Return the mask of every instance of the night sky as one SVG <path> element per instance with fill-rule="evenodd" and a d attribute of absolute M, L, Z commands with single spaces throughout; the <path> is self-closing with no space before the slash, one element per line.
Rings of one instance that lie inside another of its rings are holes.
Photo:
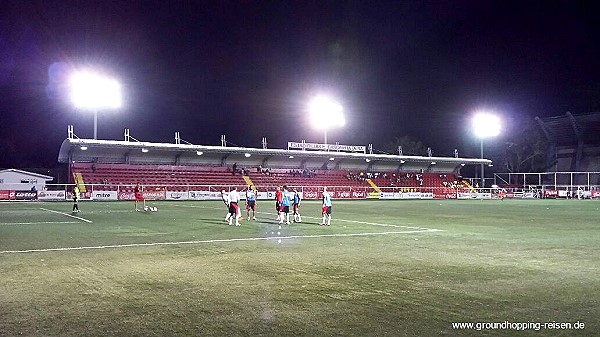
<path fill-rule="evenodd" d="M 285 148 L 288 141 L 323 142 L 323 133 L 311 127 L 306 111 L 308 99 L 320 92 L 334 97 L 343 105 L 347 120 L 346 127 L 329 131 L 329 141 L 358 145 L 372 144 L 379 150 L 396 137 L 409 136 L 433 148 L 434 155 L 451 157 L 454 147 L 464 156 L 478 157 L 479 144 L 468 131 L 473 111 L 483 108 L 495 111 L 503 118 L 503 134 L 493 142 L 500 144 L 535 116 L 543 117 L 600 111 L 600 31 L 599 6 L 590 1 L 162 1 L 39 1 L 3 0 L 0 9 L 0 168 L 55 167 L 60 144 L 67 136 L 67 125 L 73 124 L 79 138 L 93 138 L 93 115 L 73 108 L 64 92 L 67 74 L 71 69 L 94 68 L 122 82 L 125 105 L 117 111 L 100 112 L 98 126 L 99 139 L 123 139 L 123 128 L 130 128 L 132 136 L 143 141 L 174 142 L 174 131 L 179 131 L 183 139 L 194 144 L 219 145 L 221 133 L 238 146 L 261 147 L 261 137 L 267 137 L 270 148 Z"/>

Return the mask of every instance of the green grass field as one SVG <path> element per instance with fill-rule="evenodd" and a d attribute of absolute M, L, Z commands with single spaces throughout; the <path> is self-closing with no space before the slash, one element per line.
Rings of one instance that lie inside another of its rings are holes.
<path fill-rule="evenodd" d="M 223 219 L 226 212 L 221 202 L 157 202 L 158 213 L 133 212 L 133 202 L 81 202 L 81 212 L 71 216 L 69 203 L 46 203 L 38 202 L 0 203 L 0 336 L 426 336 L 599 336 L 600 332 L 600 201 L 568 200 L 432 201 L 334 201 L 332 227 L 319 227 L 320 204 L 306 201 L 301 209 L 304 223 L 278 226 L 271 202 L 259 202 L 258 222 L 243 220 L 240 227 L 227 226 Z M 455 330 L 451 322 L 506 322 L 514 323 L 542 323 L 540 330 L 519 331 L 495 329 Z M 584 329 L 552 329 L 548 322 L 584 322 Z"/>

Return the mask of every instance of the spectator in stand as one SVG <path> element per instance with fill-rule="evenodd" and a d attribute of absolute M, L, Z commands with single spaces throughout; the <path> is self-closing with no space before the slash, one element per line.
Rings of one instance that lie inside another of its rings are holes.
<path fill-rule="evenodd" d="M 235 175 L 237 170 L 237 162 L 233 164 L 232 169 L 232 175 Z"/>

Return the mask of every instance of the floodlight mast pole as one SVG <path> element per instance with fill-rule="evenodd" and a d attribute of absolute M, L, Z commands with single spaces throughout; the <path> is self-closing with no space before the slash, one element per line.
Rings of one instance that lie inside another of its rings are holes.
<path fill-rule="evenodd" d="M 94 109 L 93 114 L 94 112 L 94 140 L 97 140 L 97 131 L 98 113 L 98 109 Z"/>
<path fill-rule="evenodd" d="M 489 137 L 497 136 L 500 131 L 500 127 L 499 120 L 496 116 L 490 115 L 484 112 L 476 114 L 473 121 L 473 126 L 476 134 L 480 139 L 481 168 L 481 188 L 485 188 L 485 175 L 483 149 L 483 142 L 484 138 Z"/>
<path fill-rule="evenodd" d="M 481 188 L 485 188 L 485 183 L 484 170 L 484 166 L 483 161 L 481 164 Z M 481 137 L 480 140 L 480 144 L 481 158 L 482 160 L 484 159 L 483 152 L 483 137 Z"/>
<path fill-rule="evenodd" d="M 116 81 L 97 74 L 88 70 L 74 72 L 71 76 L 71 99 L 76 108 L 83 109 L 93 113 L 94 117 L 94 140 L 98 140 L 98 110 L 107 108 L 112 109 L 121 107 L 121 98 L 120 85 Z"/>
<path fill-rule="evenodd" d="M 309 111 L 313 124 L 318 128 L 323 129 L 325 150 L 329 151 L 327 135 L 327 129 L 334 126 L 340 126 L 344 125 L 344 121 L 342 112 L 343 108 L 340 104 L 330 98 L 323 96 L 316 96 L 309 102 Z"/>

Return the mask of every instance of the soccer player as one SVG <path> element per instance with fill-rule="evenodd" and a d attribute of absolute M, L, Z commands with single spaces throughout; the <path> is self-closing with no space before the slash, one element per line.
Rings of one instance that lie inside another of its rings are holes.
<path fill-rule="evenodd" d="M 281 219 L 281 204 L 283 197 L 283 195 L 280 187 L 278 185 L 276 188 L 275 198 L 276 202 L 275 207 L 277 215 L 277 219 L 275 220 L 280 221 Z"/>
<path fill-rule="evenodd" d="M 297 189 L 294 189 L 293 206 L 294 222 L 302 222 L 301 217 L 299 213 L 299 209 L 300 205 L 301 197 Z"/>
<path fill-rule="evenodd" d="M 225 190 L 222 190 L 221 195 L 222 200 L 224 203 L 226 207 L 228 212 L 225 218 L 225 222 L 229 222 L 230 217 L 231 215 L 229 212 L 229 197 Z"/>
<path fill-rule="evenodd" d="M 146 204 L 145 199 L 143 195 L 143 189 L 139 182 L 135 187 L 134 189 L 135 205 L 135 209 L 136 211 L 140 211 L 138 208 L 138 202 L 142 202 L 143 204 L 143 210 L 146 210 Z"/>
<path fill-rule="evenodd" d="M 78 207 L 78 201 L 80 197 L 80 190 L 78 185 L 77 182 L 73 188 L 72 194 L 73 202 L 72 212 L 74 213 L 78 213 L 80 211 Z"/>
<path fill-rule="evenodd" d="M 235 219 L 235 226 L 240 226 L 239 220 L 240 218 L 240 212 L 238 204 L 239 200 L 239 194 L 236 187 L 234 186 L 232 190 L 230 191 L 229 196 L 229 211 L 230 217 L 228 223 L 230 225 L 232 225 L 232 220 Z"/>
<path fill-rule="evenodd" d="M 330 226 L 331 218 L 332 202 L 330 193 L 328 192 L 326 187 L 324 187 L 323 190 L 322 201 L 323 199 L 322 210 L 322 221 L 321 226 L 326 226 L 324 225 Z"/>
<path fill-rule="evenodd" d="M 289 211 L 291 200 L 290 192 L 289 191 L 286 185 L 284 185 L 283 188 L 282 195 L 282 199 L 280 209 L 280 219 L 279 223 L 282 224 L 285 219 L 285 223 L 289 225 L 290 224 L 289 217 Z"/>
<path fill-rule="evenodd" d="M 247 190 L 246 193 L 246 202 L 247 218 L 249 222 L 250 220 L 250 211 L 252 211 L 252 220 L 256 221 L 255 213 L 256 205 L 256 191 L 254 186 L 250 185 L 249 185 Z"/>

